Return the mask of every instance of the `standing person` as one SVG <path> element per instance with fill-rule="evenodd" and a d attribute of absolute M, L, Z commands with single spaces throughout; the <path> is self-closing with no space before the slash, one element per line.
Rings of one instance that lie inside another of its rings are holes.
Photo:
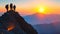
<path fill-rule="evenodd" d="M 5 7 L 8 12 L 9 7 L 8 5 L 8 3 Z"/>
<path fill-rule="evenodd" d="M 13 9 L 16 10 L 16 6 L 14 4 Z"/>
<path fill-rule="evenodd" d="M 13 8 L 13 4 L 11 2 L 10 6 L 10 10 L 14 9 Z"/>

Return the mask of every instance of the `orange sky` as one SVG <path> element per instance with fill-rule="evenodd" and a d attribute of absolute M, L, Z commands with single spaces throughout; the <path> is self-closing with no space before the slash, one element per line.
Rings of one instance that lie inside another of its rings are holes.
<path fill-rule="evenodd" d="M 1 4 L 0 2 L 0 12 L 6 12 L 5 7 L 4 7 L 6 4 L 13 3 L 17 6 L 16 11 L 18 12 L 23 16 L 30 15 L 35 13 L 39 13 L 39 8 L 42 7 L 45 9 L 44 14 L 60 14 L 60 3 L 59 5 L 60 1 L 56 0 L 50 0 L 52 1 L 48 0 L 22 0 L 24 1 L 20 0 L 13 0 L 15 1 L 9 0 L 10 1 L 6 0 L 7 1 L 4 0 L 4 2 L 1 0 L 0 0 Z"/>

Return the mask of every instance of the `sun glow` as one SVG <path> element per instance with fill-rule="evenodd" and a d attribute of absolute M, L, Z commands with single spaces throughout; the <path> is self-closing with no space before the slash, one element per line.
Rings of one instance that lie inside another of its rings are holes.
<path fill-rule="evenodd" d="M 44 13 L 44 10 L 46 10 L 42 7 L 40 7 L 39 10 L 40 13 Z"/>

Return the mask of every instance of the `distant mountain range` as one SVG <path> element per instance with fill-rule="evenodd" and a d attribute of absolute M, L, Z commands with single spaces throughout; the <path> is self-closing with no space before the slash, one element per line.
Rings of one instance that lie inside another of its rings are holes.
<path fill-rule="evenodd" d="M 60 15 L 58 14 L 43 14 L 37 13 L 35 14 L 22 17 L 29 23 L 33 25 L 38 24 L 49 24 L 53 22 L 60 21 Z"/>
<path fill-rule="evenodd" d="M 56 23 L 46 24 L 41 24 L 33 25 L 33 27 L 37 30 L 39 34 L 60 34 L 60 22 L 54 22 Z"/>
<path fill-rule="evenodd" d="M 22 17 L 29 23 L 33 25 L 33 27 L 37 30 L 38 34 L 60 34 L 60 15 L 58 14 L 43 14 L 37 13 L 35 14 Z"/>
<path fill-rule="evenodd" d="M 38 34 L 50 34 L 54 33 L 54 29 L 52 25 L 50 24 L 39 24 L 32 26 L 37 30 Z"/>

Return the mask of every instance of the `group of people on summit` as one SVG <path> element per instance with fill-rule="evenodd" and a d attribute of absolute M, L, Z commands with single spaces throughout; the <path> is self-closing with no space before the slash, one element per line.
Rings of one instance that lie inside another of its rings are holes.
<path fill-rule="evenodd" d="M 14 7 L 12 3 L 10 5 L 10 10 L 15 10 L 16 8 L 15 4 Z M 8 3 L 5 7 L 7 11 L 9 10 L 9 6 Z"/>

